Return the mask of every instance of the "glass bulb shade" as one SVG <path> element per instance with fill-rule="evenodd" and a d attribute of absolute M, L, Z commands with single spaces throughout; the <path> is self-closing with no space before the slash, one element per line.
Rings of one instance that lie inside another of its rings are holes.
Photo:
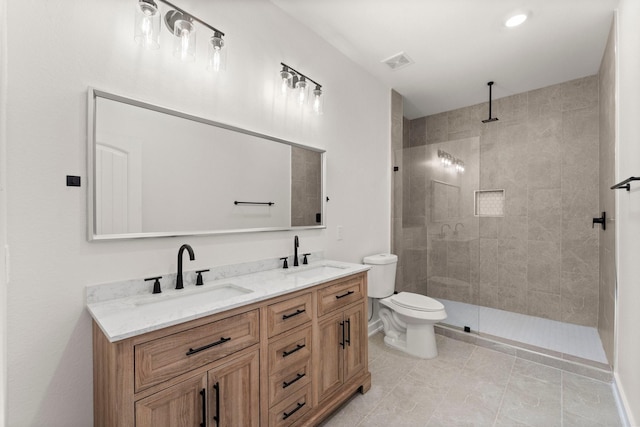
<path fill-rule="evenodd" d="M 323 103 L 324 99 L 322 89 L 318 86 L 317 85 L 313 92 L 313 101 L 312 108 L 314 113 L 319 114 L 323 114 Z"/>
<path fill-rule="evenodd" d="M 183 61 L 195 61 L 196 41 L 196 36 L 195 27 L 192 22 L 182 19 L 180 20 L 176 20 L 174 24 L 174 34 L 176 37 L 174 44 L 174 56 Z"/>
<path fill-rule="evenodd" d="M 303 105 L 306 103 L 308 96 L 308 84 L 305 77 L 301 76 L 299 80 L 296 83 L 296 88 L 298 100 L 299 105 Z"/>
<path fill-rule="evenodd" d="M 222 38 L 221 34 L 216 32 L 215 35 L 210 38 L 208 48 L 208 60 L 207 69 L 214 72 L 224 71 L 226 68 L 226 55 L 227 49 L 224 49 L 225 44 Z"/>
<path fill-rule="evenodd" d="M 158 49 L 160 45 L 159 41 L 160 33 L 160 25 L 161 17 L 156 3 L 148 0 L 141 0 L 136 3 L 135 22 L 135 27 L 134 38 L 137 43 L 148 49 Z"/>
<path fill-rule="evenodd" d="M 285 96 L 288 92 L 291 85 L 292 77 L 293 77 L 292 73 L 287 70 L 289 69 L 284 68 L 280 71 L 281 85 L 281 94 Z"/>

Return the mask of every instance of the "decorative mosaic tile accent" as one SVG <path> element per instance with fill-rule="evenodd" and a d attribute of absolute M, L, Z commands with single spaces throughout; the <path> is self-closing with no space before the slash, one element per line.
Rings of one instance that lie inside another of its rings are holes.
<path fill-rule="evenodd" d="M 505 194 L 504 190 L 480 190 L 475 192 L 475 216 L 504 216 Z"/>

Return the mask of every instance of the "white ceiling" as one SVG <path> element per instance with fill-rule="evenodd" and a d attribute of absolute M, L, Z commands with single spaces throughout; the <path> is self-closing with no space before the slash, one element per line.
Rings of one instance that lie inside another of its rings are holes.
<path fill-rule="evenodd" d="M 276 5 L 314 31 L 381 81 L 405 97 L 405 117 L 414 118 L 488 101 L 487 81 L 495 81 L 492 94 L 494 99 L 597 73 L 618 0 L 270 0 Z M 416 63 L 394 71 L 381 61 L 403 51 Z M 520 27 L 506 28 L 503 21 L 515 11 L 528 11 L 530 18 Z"/>

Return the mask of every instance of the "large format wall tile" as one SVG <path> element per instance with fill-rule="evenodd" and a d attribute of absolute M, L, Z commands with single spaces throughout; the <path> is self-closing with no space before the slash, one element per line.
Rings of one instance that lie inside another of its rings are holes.
<path fill-rule="evenodd" d="M 600 291 L 599 265 L 601 238 L 613 243 L 613 238 L 591 228 L 591 219 L 599 215 L 601 194 L 598 189 L 603 155 L 599 146 L 603 111 L 600 107 L 598 75 L 575 80 L 495 100 L 493 114 L 499 121 L 485 124 L 481 122 L 488 114 L 487 102 L 410 121 L 410 127 L 418 134 L 410 136 L 412 148 L 404 153 L 404 182 L 403 195 L 404 235 L 410 226 L 422 226 L 423 233 L 437 235 L 441 224 L 428 223 L 432 200 L 423 172 L 430 167 L 425 151 L 417 151 L 415 145 L 442 143 L 469 136 L 479 136 L 479 190 L 505 190 L 505 213 L 503 217 L 481 217 L 474 225 L 465 221 L 464 232 L 478 238 L 475 252 L 450 243 L 445 250 L 436 238 L 428 243 L 427 276 L 452 279 L 427 282 L 427 294 L 433 292 L 466 301 L 470 298 L 482 305 L 591 326 L 598 323 L 598 299 L 613 298 L 612 286 Z M 416 266 L 403 269 L 407 280 L 419 281 Z M 471 209 L 473 194 L 463 195 L 465 210 Z M 415 245 L 416 241 L 404 239 L 404 244 Z M 450 227 L 460 221 L 452 217 Z"/>

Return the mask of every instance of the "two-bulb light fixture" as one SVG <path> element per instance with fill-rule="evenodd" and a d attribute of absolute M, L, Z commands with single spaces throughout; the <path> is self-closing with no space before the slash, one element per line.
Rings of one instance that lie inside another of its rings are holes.
<path fill-rule="evenodd" d="M 462 174 L 465 170 L 465 166 L 462 160 L 455 157 L 443 150 L 438 149 L 438 157 L 445 168 L 446 167 L 453 166 L 455 171 Z"/>
<path fill-rule="evenodd" d="M 212 71 L 217 72 L 224 69 L 226 56 L 226 52 L 223 32 L 215 28 L 191 14 L 165 0 L 157 0 L 172 8 L 164 13 L 164 21 L 167 28 L 175 37 L 174 42 L 174 56 L 183 61 L 196 61 L 196 28 L 193 22 L 196 22 L 212 31 L 213 35 L 208 39 L 208 53 L 207 68 Z M 134 39 L 142 46 L 149 49 L 159 49 L 160 43 L 161 13 L 155 0 L 137 0 L 135 19 L 135 30 Z"/>
<path fill-rule="evenodd" d="M 311 104 L 311 109 L 315 114 L 323 114 L 323 104 L 324 100 L 323 96 L 322 85 L 284 63 L 281 63 L 282 68 L 280 72 L 281 90 L 281 94 L 286 97 L 293 96 L 297 104 L 302 107 L 309 103 Z M 311 95 L 309 97 L 310 87 L 315 85 Z"/>

